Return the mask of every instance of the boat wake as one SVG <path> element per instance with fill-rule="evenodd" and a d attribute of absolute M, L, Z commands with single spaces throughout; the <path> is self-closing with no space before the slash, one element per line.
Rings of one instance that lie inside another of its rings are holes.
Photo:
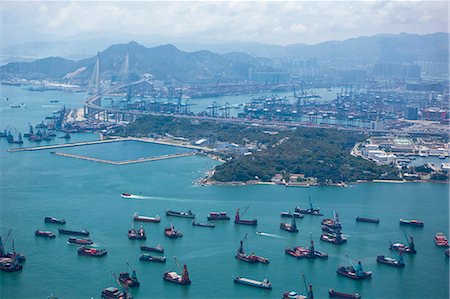
<path fill-rule="evenodd" d="M 267 233 L 261 232 L 256 232 L 257 236 L 258 235 L 269 237 L 276 238 L 285 239 L 285 237 L 279 235 Z"/>

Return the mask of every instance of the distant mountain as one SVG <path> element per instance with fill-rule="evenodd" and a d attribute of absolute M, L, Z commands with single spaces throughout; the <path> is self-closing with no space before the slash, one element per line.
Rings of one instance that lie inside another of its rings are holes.
<path fill-rule="evenodd" d="M 129 68 L 132 76 L 140 76 L 145 73 L 150 73 L 156 78 L 162 80 L 173 80 L 186 81 L 217 78 L 246 79 L 248 74 L 248 68 L 258 66 L 258 59 L 242 53 L 239 59 L 230 55 L 220 55 L 206 50 L 193 52 L 182 51 L 170 44 L 149 48 L 134 42 L 114 45 L 99 53 L 100 57 L 100 67 L 103 78 L 112 78 L 118 75 L 126 55 L 129 55 Z M 25 78 L 41 79 L 45 78 L 60 79 L 66 74 L 86 66 L 86 70 L 80 74 L 81 78 L 87 79 L 93 71 L 97 56 L 92 57 L 78 61 L 70 60 L 58 57 L 52 57 L 29 62 L 10 63 L 0 67 L 0 74 L 3 78 L 8 75 L 15 75 Z"/>

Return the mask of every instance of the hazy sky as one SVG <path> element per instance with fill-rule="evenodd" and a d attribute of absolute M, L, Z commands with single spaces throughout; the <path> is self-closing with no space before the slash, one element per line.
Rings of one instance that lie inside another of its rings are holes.
<path fill-rule="evenodd" d="M 321 1 L 217 2 L 169 2 L 165 1 L 131 2 L 108 1 L 92 2 L 79 1 L 72 2 L 66 1 L 60 2 L 38 1 L 29 2 L 19 1 L 0 1 L 0 13 L 2 25 L 2 44 L 8 44 L 71 36 L 95 32 L 130 33 L 137 35 L 160 35 L 170 37 L 174 40 L 187 38 L 193 41 L 219 40 L 226 41 L 251 41 L 278 44 L 307 43 L 311 44 L 329 40 L 340 40 L 363 35 L 372 35 L 380 33 L 429 33 L 439 31 L 448 31 L 448 5 L 446 1 Z"/>

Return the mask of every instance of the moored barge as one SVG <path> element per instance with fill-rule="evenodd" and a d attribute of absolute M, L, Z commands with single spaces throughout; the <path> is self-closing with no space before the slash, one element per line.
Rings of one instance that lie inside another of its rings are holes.
<path fill-rule="evenodd" d="M 262 281 L 258 281 L 251 279 L 237 276 L 235 277 L 234 278 L 234 282 L 237 283 L 251 286 L 264 289 L 268 289 L 270 290 L 272 289 L 272 285 L 270 281 L 266 278 Z"/>
<path fill-rule="evenodd" d="M 377 224 L 381 221 L 377 218 L 369 218 L 357 216 L 356 219 L 357 223 L 358 222 L 375 223 Z"/>
<path fill-rule="evenodd" d="M 58 231 L 61 234 L 72 235 L 76 235 L 89 236 L 90 233 L 86 230 L 84 229 L 79 231 L 63 229 L 59 228 Z"/>
<path fill-rule="evenodd" d="M 350 294 L 346 293 L 338 292 L 331 288 L 330 288 L 328 292 L 330 298 L 335 298 L 352 299 L 360 299 L 361 297 L 362 296 L 357 293 Z"/>
<path fill-rule="evenodd" d="M 169 210 L 166 210 L 166 215 L 169 216 L 185 218 L 195 218 L 195 214 L 190 210 L 189 210 L 186 212 L 181 212 Z"/>

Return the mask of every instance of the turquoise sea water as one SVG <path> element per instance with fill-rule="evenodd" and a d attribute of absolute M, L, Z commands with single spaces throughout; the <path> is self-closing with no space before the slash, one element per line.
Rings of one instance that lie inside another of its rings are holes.
<path fill-rule="evenodd" d="M 6 153 L 9 146 L 5 140 L 0 140 L 1 191 L 0 196 L 0 233 L 3 237 L 11 228 L 16 250 L 27 256 L 22 273 L 0 273 L 0 298 L 45 298 L 52 292 L 62 298 L 100 298 L 101 289 L 115 285 L 111 272 L 117 273 L 127 270 L 126 261 L 136 270 L 142 286 L 131 292 L 135 298 L 280 298 L 284 291 L 293 290 L 305 292 L 300 273 L 304 272 L 314 288 L 315 298 L 328 298 L 327 289 L 331 288 L 345 292 L 358 292 L 365 298 L 449 298 L 449 259 L 444 256 L 444 249 L 436 246 L 433 238 L 436 232 L 449 233 L 449 185 L 422 183 L 394 184 L 360 184 L 348 188 L 330 187 L 301 188 L 264 185 L 235 187 L 229 186 L 198 186 L 194 182 L 218 163 L 205 157 L 191 157 L 137 164 L 116 166 L 51 155 L 49 151 Z M 338 210 L 349 243 L 339 246 L 319 241 L 322 217 L 306 216 L 297 222 L 300 232 L 294 235 L 279 229 L 281 211 L 293 210 L 296 205 L 307 206 L 308 195 L 327 217 L 331 217 L 333 206 Z M 15 117 L 8 114 L 15 109 L 0 109 L 0 130 L 7 125 L 26 129 L 28 121 L 36 124 L 48 113 L 42 105 L 55 97 L 67 98 L 67 102 L 75 106 L 83 98 L 79 95 L 35 93 L 10 88 L 9 92 L 23 98 L 28 107 Z M 79 257 L 76 252 L 76 246 L 66 244 L 67 236 L 59 235 L 53 240 L 37 238 L 33 235 L 36 229 L 47 229 L 57 233 L 57 225 L 43 224 L 44 216 L 66 218 L 68 229 L 88 228 L 95 243 L 109 251 L 105 258 Z M 418 254 L 405 256 L 405 269 L 399 269 L 375 263 L 376 255 L 396 256 L 388 250 L 389 240 L 405 242 L 403 231 L 398 224 L 399 218 L 415 218 L 425 221 L 424 228 L 404 227 L 406 231 L 414 236 Z M 190 209 L 197 215 L 196 220 L 204 222 L 209 211 L 227 211 L 232 217 L 236 208 L 250 206 L 244 218 L 258 218 L 258 227 L 237 226 L 232 221 L 220 222 L 212 229 L 192 226 L 190 219 L 170 218 L 164 215 L 165 209 L 182 210 Z M 345 253 L 362 261 L 364 269 L 373 271 L 373 278 L 365 281 L 354 281 L 336 274 L 337 266 L 347 264 Z M 160 224 L 145 223 L 147 242 L 128 240 L 127 233 L 134 212 L 149 216 L 158 214 L 163 218 Z M 284 254 L 284 247 L 307 246 L 311 233 L 317 249 L 329 253 L 328 260 L 297 260 Z M 135 143 L 122 143 L 117 150 L 107 145 L 82 147 L 77 149 L 90 156 L 106 155 L 112 159 L 122 160 L 125 152 L 140 152 Z M 183 287 L 162 281 L 163 271 L 178 270 L 173 260 L 174 255 L 188 266 L 192 282 L 191 286 Z M 139 261 L 139 244 L 154 246 L 159 243 L 166 249 L 167 264 L 144 263 Z M 271 259 L 269 265 L 247 264 L 233 258 L 240 241 L 247 234 L 245 250 Z M 266 277 L 273 282 L 273 291 L 267 291 L 234 284 L 232 278 L 236 275 L 262 280 Z M 163 229 L 171 221 L 185 236 L 172 241 L 163 236 Z M 380 218 L 381 224 L 355 223 L 357 215 Z M 94 134 L 74 134 L 73 140 L 92 140 L 98 137 Z M 119 196 L 124 192 L 142 195 L 137 199 L 124 199 Z M 255 235 L 257 230 L 275 235 L 271 237 Z M 165 153 L 164 149 L 155 147 L 159 154 Z M 12 249 L 9 241 L 6 248 Z"/>

